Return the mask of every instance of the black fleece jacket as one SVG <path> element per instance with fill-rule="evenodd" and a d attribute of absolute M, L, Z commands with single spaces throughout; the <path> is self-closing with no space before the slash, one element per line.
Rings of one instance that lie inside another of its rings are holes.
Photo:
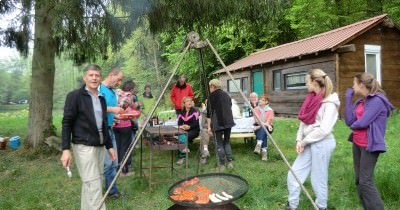
<path fill-rule="evenodd" d="M 207 118 L 211 118 L 212 126 L 215 132 L 216 131 L 222 130 L 227 128 L 231 128 L 236 125 L 235 124 L 233 119 L 232 110 L 231 108 L 232 104 L 230 96 L 224 91 L 220 89 L 216 90 L 210 94 L 207 107 Z"/>
<path fill-rule="evenodd" d="M 106 102 L 103 96 L 99 96 L 102 108 L 103 114 L 102 131 L 104 140 L 104 144 L 100 144 L 100 139 L 99 132 L 97 127 L 94 113 L 93 104 L 91 97 L 85 88 L 85 85 L 79 89 L 73 91 L 68 94 L 65 102 L 64 111 L 62 122 L 62 149 L 65 150 L 70 149 L 71 139 L 74 144 L 81 144 L 89 146 L 103 146 L 105 145 L 107 149 L 112 148 L 113 146 L 108 133 L 107 128 L 107 119 Z"/>

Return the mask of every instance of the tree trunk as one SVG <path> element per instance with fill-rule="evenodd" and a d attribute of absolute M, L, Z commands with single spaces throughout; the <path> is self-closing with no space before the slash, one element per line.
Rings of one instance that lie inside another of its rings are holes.
<path fill-rule="evenodd" d="M 30 87 L 29 117 L 26 144 L 30 147 L 37 148 L 43 143 L 45 138 L 54 134 L 54 128 L 52 122 L 53 94 L 55 67 L 54 59 L 56 52 L 56 44 L 53 35 L 53 18 L 54 14 L 51 14 L 55 5 L 52 1 L 44 0 L 41 1 L 37 0 L 35 6 L 35 18 L 34 45 L 32 61 L 32 77 Z"/>

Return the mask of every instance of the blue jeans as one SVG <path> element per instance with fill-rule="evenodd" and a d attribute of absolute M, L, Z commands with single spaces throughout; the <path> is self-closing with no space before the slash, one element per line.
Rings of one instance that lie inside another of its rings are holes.
<path fill-rule="evenodd" d="M 267 137 L 268 137 L 266 132 L 265 131 L 261 126 L 258 130 L 257 129 L 255 133 L 256 135 L 256 140 L 262 140 L 262 144 L 261 148 L 267 148 L 268 144 L 267 146 Z"/>
<path fill-rule="evenodd" d="M 116 169 L 118 165 L 118 160 L 112 161 L 109 156 L 108 151 L 105 152 L 104 167 L 105 187 L 106 191 L 107 190 L 115 176 L 116 176 Z M 112 128 L 108 128 L 109 135 L 112 141 L 115 152 L 117 152 L 116 142 L 114 134 Z M 109 195 L 112 195 L 118 192 L 117 187 L 115 182 L 109 193 Z"/>

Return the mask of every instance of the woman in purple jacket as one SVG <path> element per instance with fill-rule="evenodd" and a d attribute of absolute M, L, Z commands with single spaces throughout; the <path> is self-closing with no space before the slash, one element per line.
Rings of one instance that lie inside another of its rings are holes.
<path fill-rule="evenodd" d="M 353 141 L 353 157 L 355 176 L 355 181 L 360 199 L 364 209 L 373 210 L 383 210 L 384 206 L 379 193 L 373 179 L 374 170 L 379 154 L 386 151 L 385 139 L 385 134 L 387 119 L 394 107 L 388 100 L 378 81 L 369 73 L 364 73 L 354 76 L 353 87 L 348 89 L 346 95 L 345 120 L 347 125 L 353 130 L 348 140 Z M 352 104 L 352 101 L 354 95 L 361 97 Z"/>

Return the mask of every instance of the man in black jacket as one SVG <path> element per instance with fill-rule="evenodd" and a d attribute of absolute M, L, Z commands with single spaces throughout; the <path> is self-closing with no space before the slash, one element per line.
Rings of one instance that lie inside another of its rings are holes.
<path fill-rule="evenodd" d="M 214 135 L 217 142 L 217 149 L 219 161 L 219 170 L 222 171 L 225 169 L 225 163 L 231 169 L 233 168 L 231 147 L 230 144 L 230 139 L 231 129 L 235 124 L 233 119 L 232 110 L 231 111 L 232 104 L 230 96 L 226 92 L 221 89 L 221 83 L 218 79 L 214 79 L 209 82 L 210 95 L 208 100 L 207 113 L 208 131 L 210 135 Z"/>
<path fill-rule="evenodd" d="M 71 151 L 72 146 L 74 156 L 79 173 L 82 181 L 81 206 L 81 210 L 93 209 L 97 209 L 100 205 L 102 197 L 102 179 L 104 163 L 104 145 L 113 161 L 117 158 L 115 153 L 107 131 L 107 116 L 105 99 L 98 93 L 98 88 L 101 80 L 100 67 L 96 65 L 88 65 L 85 69 L 85 73 L 83 78 L 85 85 L 81 88 L 73 91 L 68 94 L 65 103 L 62 124 L 62 147 L 63 151 L 61 160 L 64 167 L 70 167 L 72 158 Z M 101 209 L 105 209 L 105 205 L 102 205 Z"/>

